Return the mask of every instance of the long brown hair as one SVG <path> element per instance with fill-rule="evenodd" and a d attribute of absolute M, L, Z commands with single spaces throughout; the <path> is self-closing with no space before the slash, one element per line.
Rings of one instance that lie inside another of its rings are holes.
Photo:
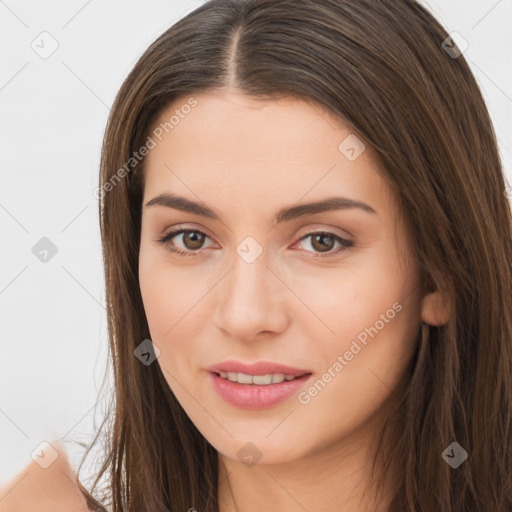
<path fill-rule="evenodd" d="M 147 49 L 123 83 L 112 108 L 105 135 L 101 161 L 99 203 L 105 272 L 110 354 L 115 384 L 111 410 L 96 438 L 104 431 L 104 461 L 90 492 L 81 487 L 91 507 L 115 511 L 217 511 L 218 454 L 194 426 L 171 391 L 158 364 L 144 365 L 133 355 L 136 347 L 150 336 L 138 282 L 138 265 L 144 161 L 137 152 L 146 142 L 156 116 L 177 97 L 192 98 L 193 94 L 230 86 L 260 99 L 295 95 L 331 110 L 372 145 L 385 170 L 385 177 L 396 192 L 412 245 L 411 249 L 422 270 L 425 293 L 435 287 L 446 291 L 453 302 L 453 316 L 447 324 L 438 327 L 422 324 L 416 337 L 417 347 L 395 415 L 400 425 L 388 433 L 390 450 L 380 452 L 380 465 L 399 471 L 401 484 L 395 489 L 390 511 L 511 512 L 512 502 L 512 221 L 495 134 L 482 95 L 463 55 L 446 52 L 448 33 L 424 7 L 412 0 L 210 0 L 172 26 Z M 468 452 L 468 459 L 454 470 L 440 455 L 454 441 Z M 107 476 L 101 493 L 97 482 Z"/>

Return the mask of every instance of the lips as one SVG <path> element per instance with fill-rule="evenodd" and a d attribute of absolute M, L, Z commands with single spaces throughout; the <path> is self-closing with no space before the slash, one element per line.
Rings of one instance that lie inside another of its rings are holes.
<path fill-rule="evenodd" d="M 230 366 L 223 363 L 209 368 L 207 373 L 208 381 L 217 394 L 228 404 L 240 409 L 258 410 L 269 409 L 285 402 L 298 393 L 304 388 L 313 377 L 311 373 L 304 373 L 304 370 L 274 363 L 263 363 L 250 365 L 236 364 Z M 267 372 L 273 373 L 277 370 L 287 372 L 285 375 L 298 374 L 298 376 L 279 382 L 268 384 L 246 383 L 234 382 L 221 376 L 216 370 L 224 372 L 221 368 L 229 368 L 244 369 L 244 372 L 236 372 L 240 374 L 251 371 L 256 373 Z"/>
<path fill-rule="evenodd" d="M 212 373 L 231 372 L 242 373 L 248 375 L 259 375 L 278 374 L 291 375 L 297 377 L 312 373 L 311 370 L 300 368 L 296 368 L 281 364 L 267 361 L 261 361 L 254 363 L 248 364 L 233 360 L 229 360 L 211 366 L 205 369 Z"/>

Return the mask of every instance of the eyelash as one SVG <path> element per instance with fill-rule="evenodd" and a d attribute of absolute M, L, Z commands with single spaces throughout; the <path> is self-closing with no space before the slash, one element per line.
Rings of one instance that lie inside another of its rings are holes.
<path fill-rule="evenodd" d="M 326 235 L 333 238 L 340 243 L 344 247 L 333 253 L 325 254 L 312 253 L 312 257 L 325 259 L 336 256 L 355 245 L 352 241 L 340 237 L 332 233 L 324 231 L 316 231 L 308 233 L 300 238 L 298 242 L 315 235 Z M 200 233 L 207 237 L 207 235 L 199 230 L 189 229 L 176 229 L 155 240 L 157 242 L 165 244 L 177 235 L 185 233 Z M 201 250 L 195 251 L 185 251 L 170 247 L 165 247 L 168 251 L 184 257 L 196 257 L 200 255 Z"/>

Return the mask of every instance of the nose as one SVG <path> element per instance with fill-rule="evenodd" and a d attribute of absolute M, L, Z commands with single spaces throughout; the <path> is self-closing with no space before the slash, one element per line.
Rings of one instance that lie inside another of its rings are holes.
<path fill-rule="evenodd" d="M 221 283 L 217 297 L 218 301 L 214 319 L 216 326 L 226 334 L 239 341 L 252 341 L 258 339 L 263 334 L 268 336 L 282 332 L 286 327 L 288 320 L 286 305 L 291 293 L 283 282 L 278 278 L 276 270 L 270 267 L 265 251 L 254 261 L 250 264 L 237 254 L 233 258 L 233 266 Z"/>

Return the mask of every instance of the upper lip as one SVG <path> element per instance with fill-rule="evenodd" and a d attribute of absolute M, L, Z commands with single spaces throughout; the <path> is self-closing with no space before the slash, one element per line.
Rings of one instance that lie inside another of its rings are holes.
<path fill-rule="evenodd" d="M 220 371 L 241 373 L 249 375 L 256 375 L 279 374 L 290 375 L 298 377 L 307 374 L 312 373 L 310 370 L 306 369 L 293 368 L 285 365 L 268 361 L 261 361 L 248 364 L 233 360 L 229 360 L 211 366 L 205 369 L 211 372 L 219 373 Z"/>

